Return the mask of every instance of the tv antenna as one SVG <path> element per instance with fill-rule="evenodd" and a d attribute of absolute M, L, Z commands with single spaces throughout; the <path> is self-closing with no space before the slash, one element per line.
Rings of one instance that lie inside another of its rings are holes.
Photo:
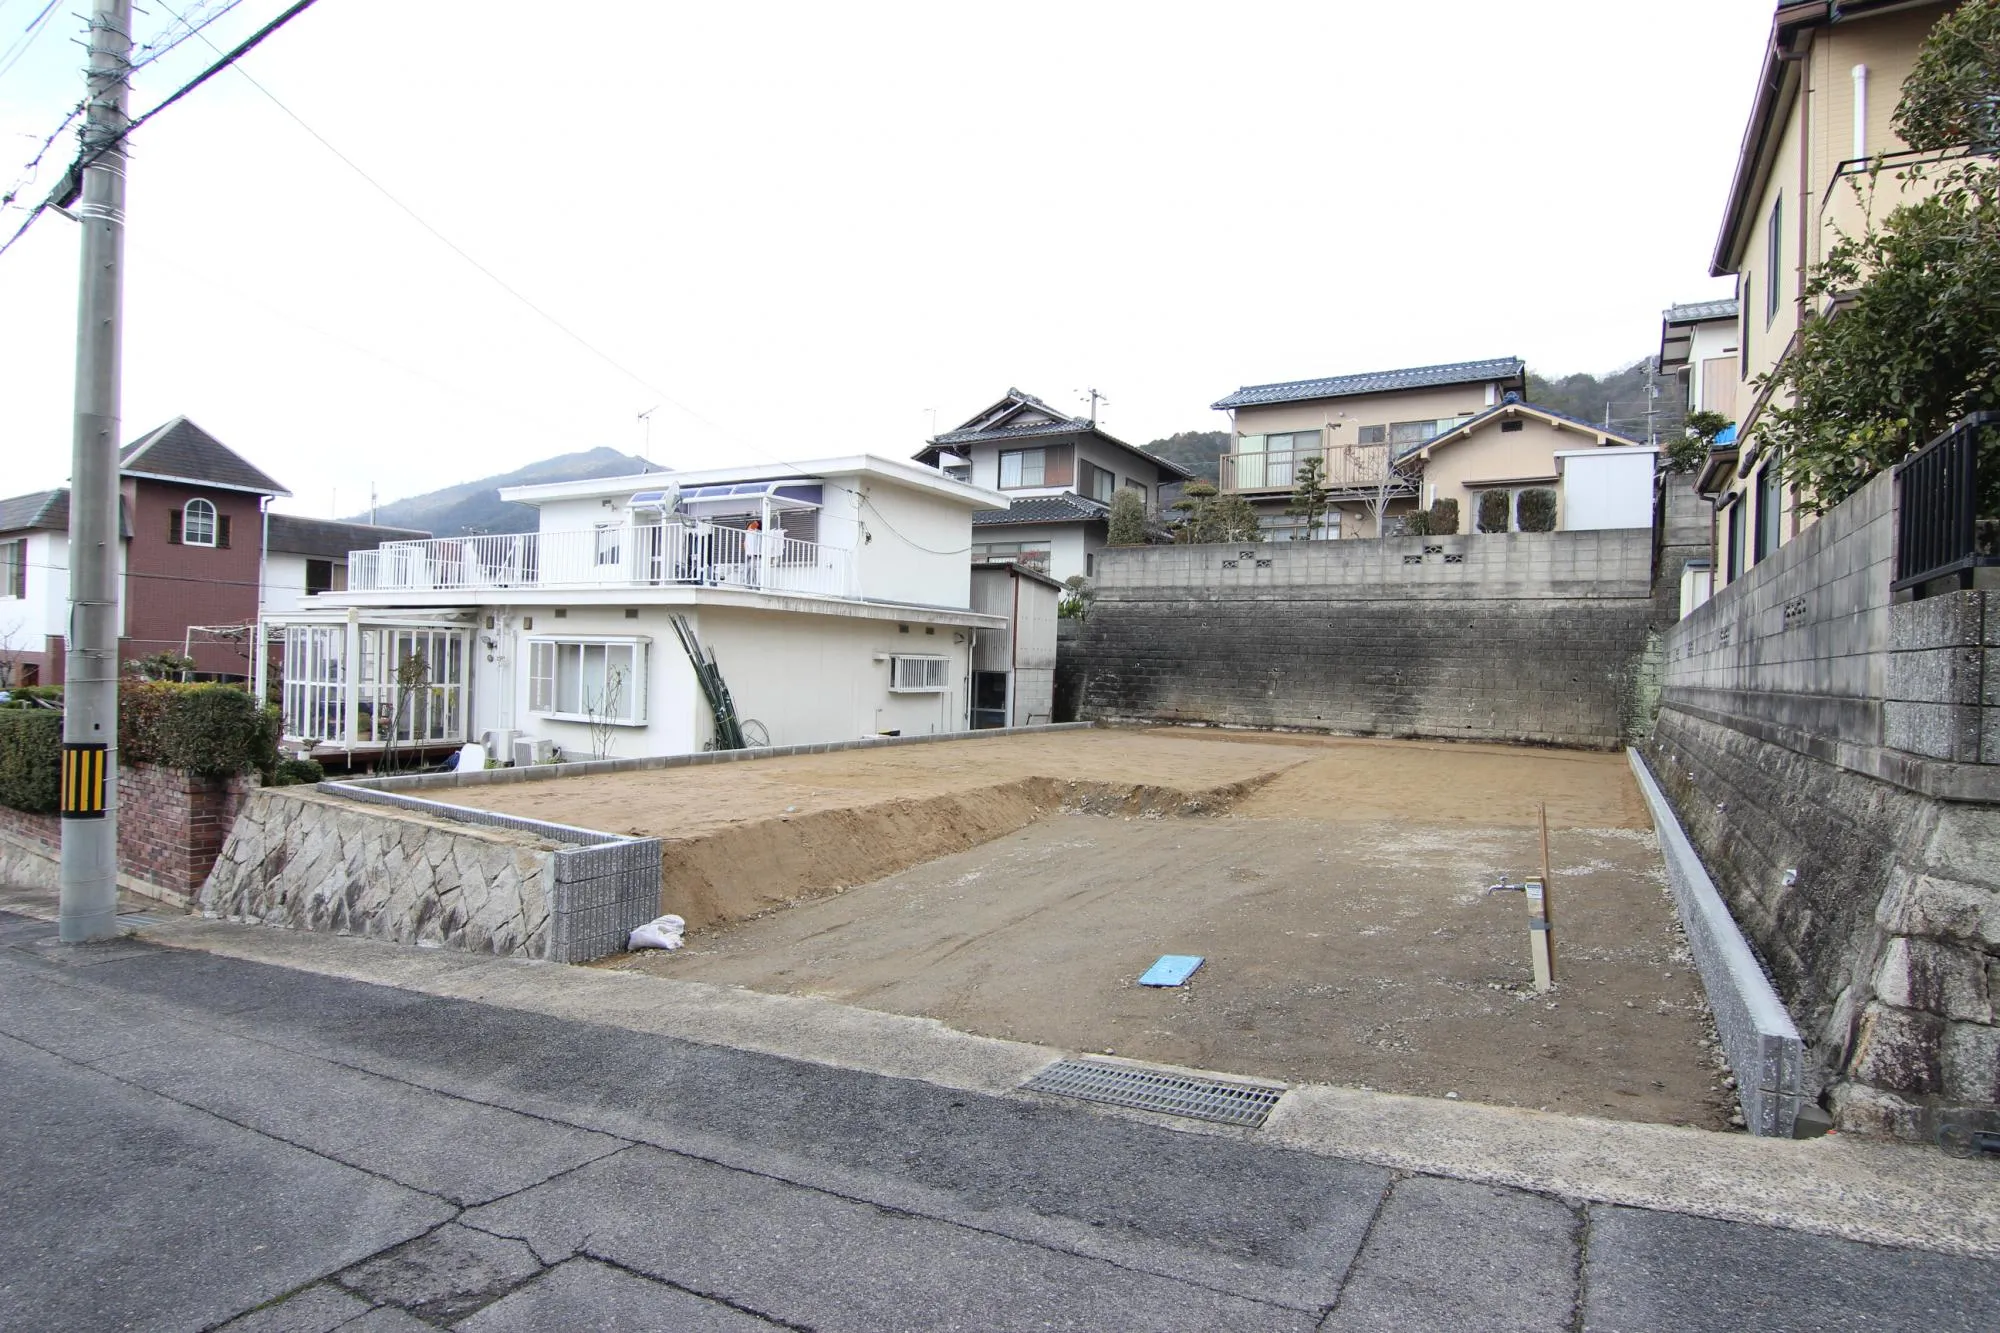
<path fill-rule="evenodd" d="M 637 421 L 642 424 L 643 434 L 642 454 L 650 463 L 650 420 L 657 408 L 658 404 L 642 411 L 637 414 Z"/>
<path fill-rule="evenodd" d="M 1089 404 L 1089 420 L 1093 426 L 1097 424 L 1098 407 L 1101 402 L 1107 406 L 1110 400 L 1093 387 L 1074 391 L 1081 397 L 1087 397 Z"/>

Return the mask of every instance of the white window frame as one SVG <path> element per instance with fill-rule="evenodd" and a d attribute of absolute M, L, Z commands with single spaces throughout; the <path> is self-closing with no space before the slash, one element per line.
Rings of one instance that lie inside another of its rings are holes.
<path fill-rule="evenodd" d="M 27 538 L 0 540 L 0 600 L 16 600 L 14 588 L 18 585 L 23 588 L 22 597 L 26 596 Z"/>
<path fill-rule="evenodd" d="M 950 658 L 942 656 L 891 655 L 890 693 L 939 693 L 950 689 Z M 912 674 L 918 674 L 918 683 L 909 683 L 908 678 Z M 912 668 L 922 667 L 921 673 L 913 673 Z"/>
<path fill-rule="evenodd" d="M 644 636 L 563 636 L 534 636 L 527 640 L 529 671 L 528 712 L 554 720 L 638 727 L 647 725 L 647 691 L 650 639 Z M 629 649 L 632 657 L 630 691 L 621 701 L 624 706 L 618 716 L 593 716 L 581 696 L 583 665 L 593 647 L 604 651 L 608 661 L 610 648 Z M 569 649 L 577 654 L 579 696 L 576 710 L 559 708 L 560 658 Z"/>
<path fill-rule="evenodd" d="M 622 563 L 622 540 L 625 524 L 596 524 L 593 550 L 595 567 L 619 567 Z"/>
<path fill-rule="evenodd" d="M 219 513 L 214 503 L 200 496 L 187 501 L 183 507 L 181 536 L 182 544 L 212 548 L 216 546 L 219 527 Z M 197 537 L 195 521 L 198 505 L 205 512 L 206 538 Z"/>

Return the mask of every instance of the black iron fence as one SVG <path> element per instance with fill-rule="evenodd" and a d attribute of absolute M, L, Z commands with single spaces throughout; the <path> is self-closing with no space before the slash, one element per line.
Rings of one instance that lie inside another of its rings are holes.
<path fill-rule="evenodd" d="M 2000 566 L 2000 467 L 2000 412 L 1980 412 L 1958 423 L 1896 467 L 1897 545 L 1893 590 L 1914 589 L 1920 598 L 1934 580 L 1952 578 L 1960 588 L 1972 588 L 1976 568 Z"/>

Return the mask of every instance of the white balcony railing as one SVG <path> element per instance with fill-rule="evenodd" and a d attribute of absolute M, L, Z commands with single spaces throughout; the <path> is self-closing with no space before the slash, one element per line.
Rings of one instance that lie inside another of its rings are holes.
<path fill-rule="evenodd" d="M 1220 457 L 1220 490 L 1226 492 L 1291 491 L 1297 483 L 1301 463 L 1310 458 L 1322 459 L 1321 485 L 1331 491 L 1373 491 L 1385 485 L 1398 492 L 1413 489 L 1413 483 L 1390 466 L 1390 444 L 1325 446 L 1314 449 L 1231 453 Z"/>
<path fill-rule="evenodd" d="M 751 532 L 723 525 L 673 522 L 653 525 L 608 527 L 593 530 L 480 536 L 385 543 L 379 548 L 349 554 L 349 592 L 626 589 L 676 585 L 710 586 L 825 597 L 855 598 L 860 595 L 851 551 L 785 537 L 781 532 Z"/>

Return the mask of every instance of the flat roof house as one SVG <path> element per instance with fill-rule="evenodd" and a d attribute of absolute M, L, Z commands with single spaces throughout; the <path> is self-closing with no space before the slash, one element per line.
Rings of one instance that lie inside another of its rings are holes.
<path fill-rule="evenodd" d="M 1059 581 L 1095 574 L 1096 555 L 1106 544 L 1110 501 L 1120 488 L 1138 492 L 1150 513 L 1160 508 L 1160 486 L 1191 479 L 1193 473 L 1107 434 L 1091 419 L 1067 416 L 1035 396 L 1010 388 L 1006 395 L 954 429 L 934 437 L 915 458 L 1005 497 L 1006 505 L 974 515 L 971 559 L 1018 562 L 1047 573 Z"/>
<path fill-rule="evenodd" d="M 1008 616 L 975 609 L 969 547 L 974 513 L 1003 506 L 1006 496 L 915 462 L 860 455 L 781 465 L 649 474 L 506 488 L 501 497 L 537 507 L 540 527 L 529 533 L 394 542 L 348 555 L 346 590 L 316 594 L 308 608 L 266 616 L 266 632 L 282 640 L 282 732 L 288 748 L 363 758 L 389 748 L 442 748 L 485 739 L 500 760 L 559 751 L 567 757 L 671 755 L 729 744 L 732 727 L 750 744 L 790 744 L 967 730 L 973 725 L 973 675 L 1040 657 L 1032 644 L 1000 663 L 978 648 L 1009 630 Z"/>

